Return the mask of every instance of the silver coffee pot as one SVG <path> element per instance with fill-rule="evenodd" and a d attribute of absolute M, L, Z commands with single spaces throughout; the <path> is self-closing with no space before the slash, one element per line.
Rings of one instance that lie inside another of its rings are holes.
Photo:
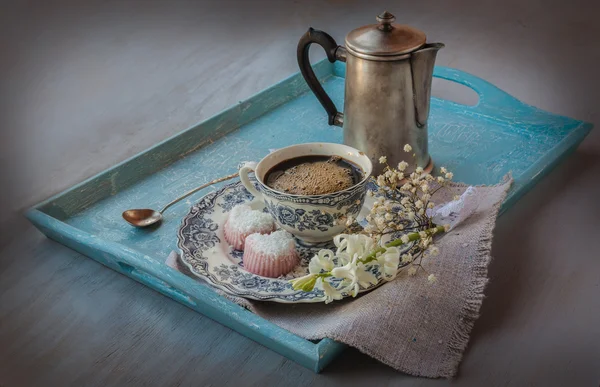
<path fill-rule="evenodd" d="M 299 41 L 297 55 L 301 72 L 309 86 L 325 109 L 329 117 L 329 124 L 344 127 L 344 143 L 365 152 L 372 159 L 375 175 L 384 168 L 378 161 L 380 156 L 386 156 L 389 164 L 394 166 L 402 160 L 430 171 L 433 166 L 428 150 L 427 122 L 429 113 L 432 77 L 437 51 L 445 46 L 441 43 L 426 43 L 426 35 L 419 30 L 405 25 L 393 24 L 395 17 L 387 11 L 376 17 L 378 23 L 361 27 L 350 32 L 345 39 L 345 46 L 339 46 L 331 36 L 324 32 L 310 28 Z M 340 113 L 315 76 L 309 61 L 309 46 L 315 42 L 324 48 L 330 62 L 341 61 L 346 62 L 344 112 Z M 404 144 L 411 144 L 413 151 L 408 154 L 403 151 Z"/>

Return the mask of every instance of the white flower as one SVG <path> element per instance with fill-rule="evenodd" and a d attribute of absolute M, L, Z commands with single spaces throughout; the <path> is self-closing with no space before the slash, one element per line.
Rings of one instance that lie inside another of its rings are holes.
<path fill-rule="evenodd" d="M 429 204 L 428 202 L 427 208 L 432 209 L 434 208 L 434 204 L 435 203 L 431 202 Z"/>
<path fill-rule="evenodd" d="M 419 174 L 423 173 L 423 171 L 424 171 L 422 167 L 417 167 L 415 171 L 415 172 Z"/>
<path fill-rule="evenodd" d="M 409 211 L 407 214 L 407 218 L 410 220 L 414 220 L 415 218 L 415 213 L 413 211 Z"/>
<path fill-rule="evenodd" d="M 421 200 L 425 201 L 429 201 L 431 199 L 431 195 L 427 193 L 426 193 L 422 195 Z"/>
<path fill-rule="evenodd" d="M 424 239 L 427 238 L 428 234 L 424 231 L 419 231 L 419 234 L 420 238 Z"/>
<path fill-rule="evenodd" d="M 412 254 L 408 253 L 404 254 L 403 254 L 401 258 L 402 263 L 409 263 L 413 261 L 413 257 Z"/>
<path fill-rule="evenodd" d="M 410 199 L 410 198 L 406 196 L 402 198 L 400 202 L 403 206 L 407 205 L 409 203 Z"/>
<path fill-rule="evenodd" d="M 384 217 L 385 217 L 385 220 L 390 221 L 394 218 L 393 217 L 391 213 L 386 213 Z"/>
<path fill-rule="evenodd" d="M 440 169 L 440 171 L 443 175 L 444 174 L 448 172 L 446 168 L 442 166 Z"/>
<path fill-rule="evenodd" d="M 409 243 L 410 241 L 408 234 L 404 234 L 401 238 L 401 241 L 405 244 Z"/>
<path fill-rule="evenodd" d="M 370 222 L 372 221 L 372 217 L 370 214 L 365 217 L 365 219 L 368 221 L 366 222 Z"/>
<path fill-rule="evenodd" d="M 421 241 L 420 241 L 423 248 L 425 249 L 431 244 L 432 240 L 431 238 L 423 238 L 425 239 L 421 239 Z"/>
<path fill-rule="evenodd" d="M 397 168 L 399 171 L 403 171 L 410 165 L 407 162 L 403 161 L 402 161 L 398 164 Z"/>
<path fill-rule="evenodd" d="M 351 262 L 349 262 L 343 266 L 334 268 L 331 272 L 332 276 L 342 279 L 342 290 L 349 291 L 354 298 L 358 293 L 360 286 L 366 289 L 369 285 L 377 283 L 377 278 L 372 273 L 368 272 L 363 264 L 357 262 L 359 256 L 355 254 Z"/>
<path fill-rule="evenodd" d="M 384 204 L 385 200 L 384 197 L 379 197 L 377 200 L 379 204 Z"/>
<path fill-rule="evenodd" d="M 385 218 L 381 216 L 378 216 L 375 220 L 377 227 L 381 229 L 385 227 Z"/>
<path fill-rule="evenodd" d="M 397 247 L 388 247 L 386 251 L 378 256 L 377 260 L 382 270 L 381 270 L 386 280 L 390 280 L 396 277 L 398 269 L 400 253 Z"/>
<path fill-rule="evenodd" d="M 412 186 L 408 183 L 405 183 L 401 188 L 401 190 L 407 191 L 411 189 Z"/>
<path fill-rule="evenodd" d="M 445 180 L 442 176 L 438 176 L 437 179 L 438 183 L 442 184 L 442 182 L 443 184 Z"/>
<path fill-rule="evenodd" d="M 387 157 L 385 156 L 381 156 L 379 159 L 379 163 L 381 164 L 385 164 L 387 161 Z"/>
<path fill-rule="evenodd" d="M 434 274 L 430 274 L 428 277 L 428 281 L 431 283 L 432 283 L 436 282 L 437 279 L 435 275 Z"/>
<path fill-rule="evenodd" d="M 420 215 L 424 215 L 425 212 L 423 208 L 422 208 L 418 210 L 418 214 Z"/>
<path fill-rule="evenodd" d="M 344 262 L 339 262 L 343 265 L 353 260 L 356 256 L 360 258 L 370 253 L 374 248 L 374 241 L 369 236 L 361 234 L 338 234 L 334 239 L 334 243 L 337 248 L 336 256 Z"/>
<path fill-rule="evenodd" d="M 437 246 L 433 246 L 433 245 L 429 247 L 429 251 L 430 255 L 435 256 L 437 256 L 439 253 L 439 248 Z"/>
<path fill-rule="evenodd" d="M 417 272 L 417 268 L 413 266 L 411 266 L 408 270 L 408 274 L 409 276 L 413 276 L 416 275 Z"/>
<path fill-rule="evenodd" d="M 346 226 L 348 227 L 352 225 L 354 221 L 354 218 L 352 216 L 348 216 L 346 222 Z"/>
<path fill-rule="evenodd" d="M 404 149 L 405 152 L 409 152 L 412 151 L 412 147 L 408 144 L 406 144 L 403 149 Z"/>
<path fill-rule="evenodd" d="M 369 190 L 368 192 L 367 190 L 367 194 L 369 197 L 373 197 L 374 194 L 373 191 Z"/>
<path fill-rule="evenodd" d="M 460 195 L 454 195 L 453 200 L 456 201 L 460 200 L 461 196 L 460 198 Z"/>
<path fill-rule="evenodd" d="M 384 175 L 379 175 L 376 181 L 378 186 L 382 187 L 386 184 Z"/>
<path fill-rule="evenodd" d="M 342 293 L 332 286 L 324 279 L 322 279 L 322 281 L 321 285 L 325 295 L 325 303 L 327 304 L 333 301 L 334 300 L 341 300 L 343 297 Z"/>
<path fill-rule="evenodd" d="M 445 174 L 445 178 L 449 180 L 451 180 L 453 177 L 453 173 L 451 172 L 449 172 Z"/>
<path fill-rule="evenodd" d="M 429 185 L 425 182 L 424 182 L 421 184 L 421 188 L 422 192 L 427 193 L 429 190 Z"/>
<path fill-rule="evenodd" d="M 418 208 L 423 208 L 424 204 L 421 200 L 417 200 L 415 203 L 415 207 Z"/>
<path fill-rule="evenodd" d="M 322 271 L 326 272 L 330 272 L 335 266 L 333 260 L 335 256 L 334 252 L 330 250 L 326 249 L 322 249 L 309 261 L 309 272 L 312 274 L 318 274 Z"/>

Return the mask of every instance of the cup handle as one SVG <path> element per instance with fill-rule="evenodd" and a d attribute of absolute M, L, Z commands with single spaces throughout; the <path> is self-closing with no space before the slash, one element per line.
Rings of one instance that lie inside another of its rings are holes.
<path fill-rule="evenodd" d="M 255 172 L 253 168 L 249 166 L 242 166 L 239 171 L 239 176 L 242 183 L 245 188 L 254 196 L 255 200 L 263 201 L 263 197 L 262 193 L 257 190 L 254 185 L 250 180 L 248 174 L 251 172 Z"/>

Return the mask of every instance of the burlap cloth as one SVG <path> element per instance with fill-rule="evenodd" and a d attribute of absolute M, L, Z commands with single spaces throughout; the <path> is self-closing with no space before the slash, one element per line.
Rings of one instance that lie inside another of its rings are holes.
<path fill-rule="evenodd" d="M 376 359 L 400 371 L 417 376 L 432 377 L 451 377 L 455 375 L 484 298 L 484 289 L 488 281 L 487 270 L 491 257 L 492 235 L 499 209 L 512 182 L 508 176 L 502 183 L 494 186 L 477 186 L 479 205 L 476 212 L 455 228 L 435 241 L 440 250 L 440 255 L 424 260 L 424 266 L 428 273 L 435 273 L 438 279 L 433 285 L 426 280 L 427 275 L 421 270 L 416 277 L 408 277 L 405 270 L 396 279 L 354 299 L 350 298 L 328 304 L 281 304 L 248 300 L 223 294 L 228 298 L 281 327 L 309 340 L 328 338 L 347 344 Z M 448 189 L 441 190 L 434 198 L 437 204 L 450 201 L 454 195 L 463 193 L 467 186 L 453 183 Z M 184 272 L 181 264 L 177 267 Z"/>

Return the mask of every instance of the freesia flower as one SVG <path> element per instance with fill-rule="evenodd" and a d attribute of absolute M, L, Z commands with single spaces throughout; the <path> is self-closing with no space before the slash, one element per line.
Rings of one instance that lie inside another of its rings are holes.
<path fill-rule="evenodd" d="M 380 254 L 377 258 L 377 261 L 382 269 L 382 272 L 386 280 L 390 280 L 395 278 L 397 274 L 399 264 L 400 252 L 397 247 L 391 247 L 387 248 L 385 252 Z"/>
<path fill-rule="evenodd" d="M 335 256 L 334 252 L 330 250 L 326 249 L 322 249 L 309 261 L 309 272 L 312 274 L 318 274 L 322 272 L 330 272 L 333 268 L 335 266 L 333 260 Z"/>
<path fill-rule="evenodd" d="M 322 279 L 321 284 L 321 286 L 324 292 L 326 298 L 325 300 L 326 305 L 334 300 L 339 300 L 343 298 L 343 297 L 342 293 L 332 286 L 324 279 Z"/>

